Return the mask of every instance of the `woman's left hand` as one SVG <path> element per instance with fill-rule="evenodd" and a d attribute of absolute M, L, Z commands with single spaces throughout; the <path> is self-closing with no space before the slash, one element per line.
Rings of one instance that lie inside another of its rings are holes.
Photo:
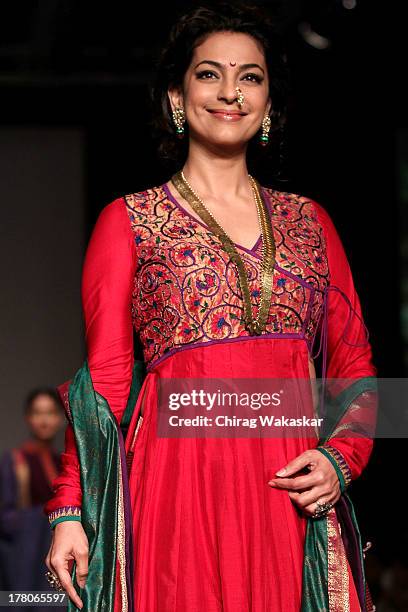
<path fill-rule="evenodd" d="M 317 506 L 317 500 L 321 503 L 329 502 L 334 505 L 341 496 L 339 480 L 335 469 L 328 458 L 317 450 L 311 449 L 301 454 L 276 473 L 277 477 L 267 483 L 275 488 L 288 490 L 289 497 L 306 515 L 313 516 Z M 309 473 L 305 475 L 294 475 L 305 468 L 309 469 Z"/>

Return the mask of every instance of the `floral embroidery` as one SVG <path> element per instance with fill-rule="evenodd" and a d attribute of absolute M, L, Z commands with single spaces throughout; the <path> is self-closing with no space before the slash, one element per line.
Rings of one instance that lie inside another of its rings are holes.
<path fill-rule="evenodd" d="M 143 345 L 145 363 L 149 369 L 157 359 L 179 347 L 206 341 L 217 341 L 250 335 L 244 326 L 244 307 L 236 267 L 222 247 L 221 241 L 203 224 L 195 220 L 172 202 L 163 186 L 123 196 L 135 239 L 137 258 L 132 300 L 132 314 L 134 325 Z M 329 281 L 328 263 L 323 231 L 313 204 L 309 199 L 300 195 L 263 188 L 270 210 L 276 246 L 276 258 L 271 306 L 264 334 L 294 334 L 306 340 L 311 347 L 319 322 L 323 300 L 323 292 Z M 260 239 L 253 250 L 238 247 L 247 272 L 254 314 L 259 309 L 262 243 Z"/>

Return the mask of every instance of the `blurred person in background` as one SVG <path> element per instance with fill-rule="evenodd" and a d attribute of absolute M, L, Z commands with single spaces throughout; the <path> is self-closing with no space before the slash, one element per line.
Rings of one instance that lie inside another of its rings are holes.
<path fill-rule="evenodd" d="M 0 461 L 0 589 L 13 591 L 20 590 L 51 590 L 43 571 L 44 559 L 50 544 L 50 532 L 48 522 L 42 511 L 43 504 L 52 496 L 51 482 L 56 476 L 60 467 L 60 457 L 54 446 L 56 434 L 62 428 L 64 421 L 64 411 L 58 394 L 53 388 L 42 387 L 32 390 L 27 396 L 24 407 L 24 416 L 30 435 L 23 443 L 2 453 Z M 35 606 L 37 612 L 42 608 Z M 43 609 L 51 610 L 49 606 Z"/>

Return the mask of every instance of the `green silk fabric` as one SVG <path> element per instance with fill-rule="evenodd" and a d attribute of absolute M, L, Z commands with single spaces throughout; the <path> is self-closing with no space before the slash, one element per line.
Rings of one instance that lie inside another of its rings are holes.
<path fill-rule="evenodd" d="M 81 521 L 89 543 L 89 563 L 87 580 L 84 589 L 80 588 L 76 580 L 76 564 L 74 564 L 71 576 L 74 585 L 84 604 L 83 610 L 114 612 L 114 603 L 118 525 L 120 451 L 119 438 L 122 434 L 114 416 L 106 399 L 94 390 L 87 359 L 78 371 L 69 386 L 69 396 L 70 418 L 74 431 L 80 466 L 81 487 L 83 492 Z M 135 361 L 131 388 L 122 423 L 128 426 L 143 381 L 144 371 L 141 362 Z M 79 610 L 69 598 L 67 612 L 73 612 Z"/>
<path fill-rule="evenodd" d="M 323 516 L 319 518 L 309 518 L 307 522 L 304 552 L 302 597 L 301 612 L 318 612 L 329 611 L 328 578 L 328 551 L 327 528 L 327 517 Z M 371 376 L 357 379 L 338 395 L 335 402 L 331 405 L 324 423 L 324 434 L 320 438 L 318 444 L 322 445 L 328 442 L 331 434 L 344 416 L 351 404 L 360 394 L 368 391 L 377 393 L 377 379 Z M 366 590 L 362 542 L 353 504 L 348 494 L 345 492 L 341 493 L 345 499 L 359 549 L 359 563 L 364 585 L 364 594 Z M 362 610 L 365 612 L 365 601 Z"/>

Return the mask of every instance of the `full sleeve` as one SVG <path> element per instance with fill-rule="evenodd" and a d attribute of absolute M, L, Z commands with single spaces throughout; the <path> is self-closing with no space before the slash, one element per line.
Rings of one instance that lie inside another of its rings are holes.
<path fill-rule="evenodd" d="M 118 198 L 106 206 L 99 215 L 90 239 L 84 261 L 82 275 L 81 292 L 88 363 L 94 389 L 105 398 L 119 424 L 125 409 L 131 385 L 134 358 L 133 354 L 132 295 L 134 275 L 136 264 L 136 248 L 124 198 Z M 82 499 L 79 464 L 73 426 L 68 422 L 65 432 L 65 448 L 61 456 L 61 470 L 52 483 L 54 495 L 44 506 L 44 512 L 48 516 L 51 528 L 63 520 L 80 520 Z"/>
<path fill-rule="evenodd" d="M 329 215 L 322 206 L 314 202 L 320 222 L 323 228 L 327 251 L 330 277 L 329 291 L 326 296 L 327 336 L 326 358 L 323 355 L 323 363 L 327 358 L 327 380 L 332 381 L 336 380 L 353 382 L 353 379 L 362 379 L 366 377 L 376 377 L 377 370 L 373 363 L 372 351 L 362 313 L 360 301 L 354 285 L 351 269 L 340 238 Z M 374 417 L 376 397 L 369 393 L 362 393 L 353 403 L 346 416 L 325 445 L 332 461 L 335 461 L 345 481 L 345 486 L 360 475 L 368 463 L 373 447 L 373 439 L 368 435 L 346 435 L 353 430 L 364 429 L 370 420 Z"/>

